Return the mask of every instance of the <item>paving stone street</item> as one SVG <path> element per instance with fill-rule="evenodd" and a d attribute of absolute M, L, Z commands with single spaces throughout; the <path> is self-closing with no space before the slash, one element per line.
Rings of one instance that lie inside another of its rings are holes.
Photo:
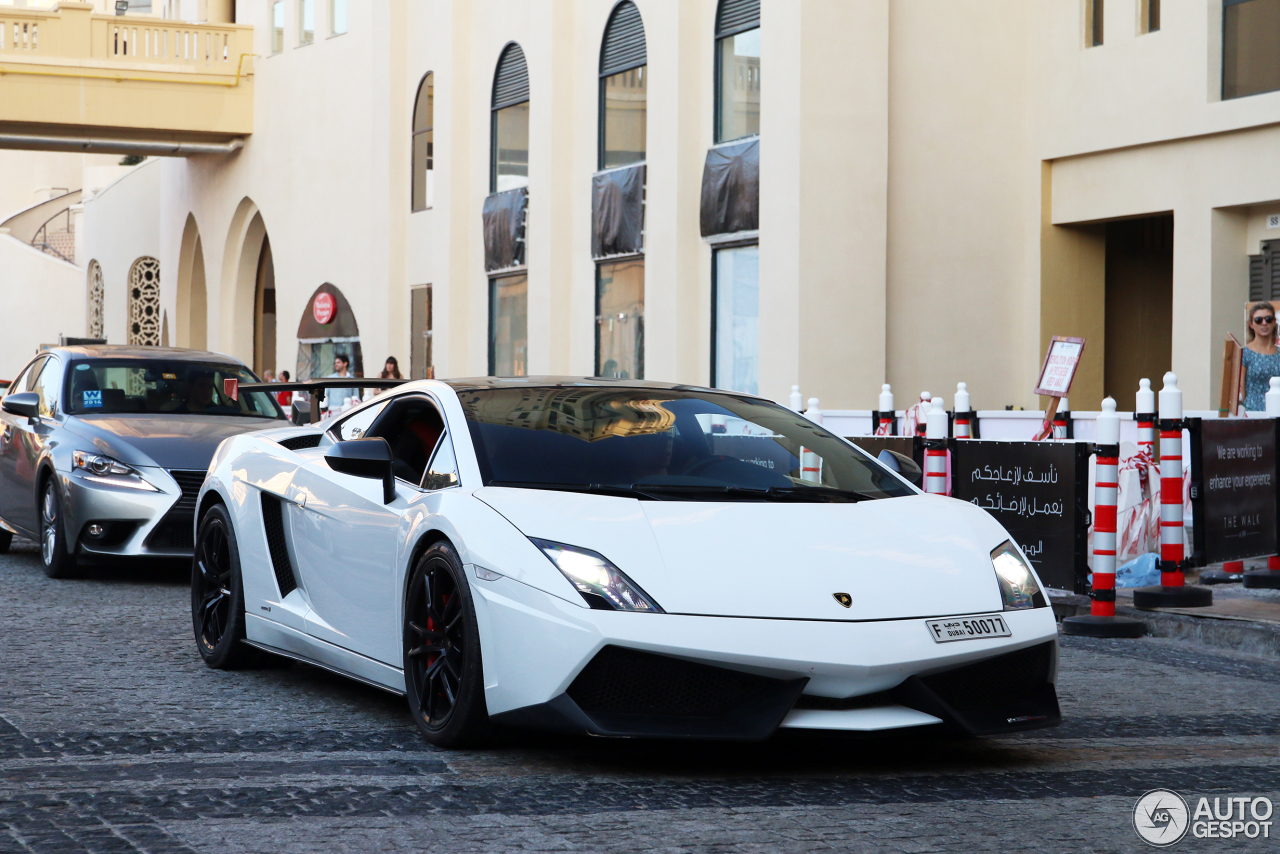
<path fill-rule="evenodd" d="M 1137 641 L 1064 640 L 1059 689 L 1065 719 L 1061 728 L 998 739 L 961 739 L 924 733 L 871 737 L 785 734 L 762 744 L 675 744 L 513 734 L 483 751 L 448 752 L 430 748 L 417 734 L 400 699 L 304 665 L 274 664 L 242 673 L 214 672 L 203 665 L 190 638 L 189 591 L 182 566 L 123 565 L 89 570 L 83 579 L 55 582 L 43 576 L 33 545 L 19 542 L 0 562 L 0 852 L 146 852 L 653 851 L 1149 851 L 1131 827 L 1133 804 L 1144 791 L 1167 786 L 1191 800 L 1200 795 L 1263 795 L 1280 802 L 1280 671 L 1275 662 L 1156 638 Z M 1187 835 L 1176 850 L 1280 850 L 1277 840 L 1196 840 Z"/>

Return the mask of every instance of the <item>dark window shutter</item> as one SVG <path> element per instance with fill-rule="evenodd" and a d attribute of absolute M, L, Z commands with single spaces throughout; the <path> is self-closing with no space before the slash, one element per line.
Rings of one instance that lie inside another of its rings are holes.
<path fill-rule="evenodd" d="M 1250 302 L 1262 300 L 1266 287 L 1266 269 L 1265 256 L 1261 254 L 1249 256 L 1249 279 L 1248 298 Z"/>
<path fill-rule="evenodd" d="M 755 28 L 760 27 L 760 0 L 721 0 L 717 13 L 716 28 L 716 37 L 720 38 Z"/>
<path fill-rule="evenodd" d="M 528 70 L 522 48 L 513 41 L 504 48 L 496 69 L 493 91 L 493 109 L 495 110 L 530 100 Z"/>
<path fill-rule="evenodd" d="M 613 10 L 602 42 L 600 76 L 605 77 L 647 64 L 647 54 L 644 28 L 639 10 L 631 0 L 623 0 Z"/>
<path fill-rule="evenodd" d="M 1270 301 L 1280 300 L 1280 240 L 1270 240 L 1263 243 L 1262 248 L 1265 261 L 1264 271 L 1264 286 L 1262 299 Z"/>

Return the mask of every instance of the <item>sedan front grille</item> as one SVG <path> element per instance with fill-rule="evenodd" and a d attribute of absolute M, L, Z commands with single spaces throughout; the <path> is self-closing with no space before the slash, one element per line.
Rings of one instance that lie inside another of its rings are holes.
<path fill-rule="evenodd" d="M 182 512 L 193 514 L 196 508 L 197 497 L 205 479 L 207 472 L 194 470 L 167 470 L 169 475 L 176 481 L 181 491 L 181 496 L 172 509 L 173 512 Z"/>

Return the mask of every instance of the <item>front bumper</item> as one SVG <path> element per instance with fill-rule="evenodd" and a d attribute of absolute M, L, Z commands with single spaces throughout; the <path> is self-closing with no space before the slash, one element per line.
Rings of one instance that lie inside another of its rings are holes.
<path fill-rule="evenodd" d="M 193 513 L 187 510 L 183 489 L 169 472 L 159 468 L 139 468 L 145 479 L 159 490 L 153 492 L 106 484 L 89 480 L 78 471 L 56 473 L 62 488 L 63 525 L 69 546 L 81 554 L 125 556 L 188 557 L 193 553 Z M 91 523 L 103 524 L 107 534 L 99 539 L 88 536 L 85 528 Z"/>
<path fill-rule="evenodd" d="M 935 644 L 924 626 L 925 618 L 861 622 L 781 620 L 613 612 L 583 608 L 505 577 L 492 581 L 481 580 L 468 568 L 483 640 L 486 703 L 496 722 L 603 735 L 759 739 L 780 727 L 873 730 L 940 724 L 975 734 L 994 734 L 1054 725 L 1060 721 L 1056 692 L 1057 627 L 1050 608 L 1002 613 L 1013 636 Z"/>

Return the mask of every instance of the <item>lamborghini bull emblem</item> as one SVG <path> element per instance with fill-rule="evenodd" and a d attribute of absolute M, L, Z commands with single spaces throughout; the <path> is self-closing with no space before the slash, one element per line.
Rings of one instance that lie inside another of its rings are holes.
<path fill-rule="evenodd" d="M 832 594 L 834 599 L 842 606 L 850 609 L 852 601 L 850 594 L 842 592 L 837 592 Z"/>

